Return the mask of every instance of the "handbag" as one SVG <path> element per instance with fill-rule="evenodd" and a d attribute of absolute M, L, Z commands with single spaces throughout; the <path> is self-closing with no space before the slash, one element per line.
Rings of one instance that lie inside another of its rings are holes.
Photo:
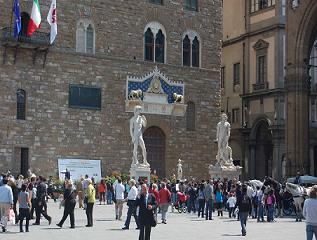
<path fill-rule="evenodd" d="M 8 219 L 13 226 L 15 223 L 15 214 L 13 209 L 10 209 L 8 213 Z"/>

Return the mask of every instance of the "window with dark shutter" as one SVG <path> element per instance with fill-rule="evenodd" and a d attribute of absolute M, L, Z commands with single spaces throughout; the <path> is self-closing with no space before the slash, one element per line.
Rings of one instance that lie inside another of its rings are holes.
<path fill-rule="evenodd" d="M 150 28 L 149 27 L 145 33 L 145 60 L 152 61 L 154 60 L 154 37 L 152 32 Z"/>
<path fill-rule="evenodd" d="M 187 34 L 183 40 L 183 66 L 190 66 L 190 40 Z"/>
<path fill-rule="evenodd" d="M 16 114 L 17 119 L 21 120 L 25 120 L 26 118 L 26 92 L 22 89 L 18 89 L 16 95 L 17 93 L 17 116 Z"/>
<path fill-rule="evenodd" d="M 159 30 L 156 36 L 155 45 L 155 62 L 164 63 L 164 52 L 165 38 L 162 32 L 162 30 Z"/>
<path fill-rule="evenodd" d="M 199 67 L 199 42 L 196 36 L 193 41 L 192 48 L 192 66 L 195 67 Z"/>

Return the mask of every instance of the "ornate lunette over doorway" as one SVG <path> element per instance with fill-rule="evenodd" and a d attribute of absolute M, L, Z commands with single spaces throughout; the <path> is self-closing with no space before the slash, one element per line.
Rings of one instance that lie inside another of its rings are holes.
<path fill-rule="evenodd" d="M 126 87 L 126 102 L 125 106 L 127 112 L 133 112 L 134 106 L 138 105 L 142 106 L 144 113 L 152 114 L 167 115 L 180 116 L 184 116 L 186 110 L 186 106 L 184 103 L 184 98 L 185 86 L 182 81 L 172 81 L 168 78 L 156 67 L 155 67 L 153 71 L 142 77 L 127 76 Z"/>

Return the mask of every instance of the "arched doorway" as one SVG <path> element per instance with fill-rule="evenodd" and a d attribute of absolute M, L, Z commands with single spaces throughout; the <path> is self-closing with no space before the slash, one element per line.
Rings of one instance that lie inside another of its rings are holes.
<path fill-rule="evenodd" d="M 265 176 L 272 176 L 272 155 L 273 151 L 272 136 L 270 129 L 269 131 L 269 126 L 267 122 L 267 121 L 262 120 L 258 125 L 256 135 L 256 144 L 255 165 L 255 175 L 256 179 L 264 179 Z"/>
<path fill-rule="evenodd" d="M 312 141 L 309 131 L 309 112 L 310 94 L 312 86 L 309 71 L 310 67 L 309 60 L 314 43 L 317 36 L 317 1 L 313 0 L 300 1 L 295 7 L 291 4 L 288 5 L 286 20 L 286 68 L 286 79 L 285 83 L 287 102 L 286 134 L 285 138 L 286 148 L 286 176 L 294 176 L 298 170 L 303 174 L 313 174 L 311 167 L 313 160 L 311 153 L 314 149 L 309 149 Z"/>
<path fill-rule="evenodd" d="M 156 174 L 160 177 L 164 177 L 166 176 L 165 163 L 165 134 L 159 127 L 153 126 L 149 128 L 144 132 L 144 139 L 147 151 L 147 160 L 150 164 L 151 168 L 151 170 L 156 172 Z"/>

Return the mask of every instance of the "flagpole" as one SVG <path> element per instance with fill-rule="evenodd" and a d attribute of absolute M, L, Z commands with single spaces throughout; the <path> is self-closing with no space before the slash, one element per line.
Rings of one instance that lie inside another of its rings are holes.
<path fill-rule="evenodd" d="M 12 27 L 13 15 L 14 1 L 15 0 L 12 0 L 11 14 L 10 25 L 10 36 L 11 38 L 12 31 Z"/>

